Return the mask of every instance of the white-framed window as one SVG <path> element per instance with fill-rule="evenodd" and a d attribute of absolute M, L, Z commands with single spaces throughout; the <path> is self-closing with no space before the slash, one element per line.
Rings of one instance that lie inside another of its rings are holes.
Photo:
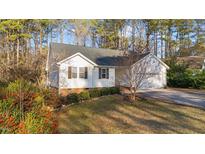
<path fill-rule="evenodd" d="M 77 78 L 77 67 L 73 67 L 69 66 L 68 69 L 68 79 Z"/>
<path fill-rule="evenodd" d="M 72 67 L 72 78 L 77 78 L 77 67 Z"/>
<path fill-rule="evenodd" d="M 109 68 L 99 68 L 99 79 L 109 79 Z"/>
<path fill-rule="evenodd" d="M 87 67 L 79 67 L 79 78 L 82 78 L 87 79 L 88 69 Z"/>

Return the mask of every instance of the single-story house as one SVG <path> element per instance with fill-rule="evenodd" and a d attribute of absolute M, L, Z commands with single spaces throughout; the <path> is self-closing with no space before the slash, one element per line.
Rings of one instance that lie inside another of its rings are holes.
<path fill-rule="evenodd" d="M 177 57 L 177 63 L 183 63 L 187 64 L 187 67 L 192 69 L 196 69 L 205 70 L 205 57 L 201 56 L 186 56 L 184 57 Z"/>
<path fill-rule="evenodd" d="M 111 87 L 118 86 L 121 82 L 121 78 L 124 74 L 120 73 L 123 69 L 127 68 L 126 64 L 123 62 L 128 60 L 126 56 L 125 52 L 117 50 L 105 49 L 84 47 L 80 46 L 64 44 L 60 43 L 51 43 L 49 49 L 46 69 L 48 73 L 47 80 L 47 84 L 52 87 L 58 88 L 60 93 L 68 92 L 71 90 L 94 88 Z M 144 79 L 143 83 L 140 86 L 140 88 L 162 88 L 166 86 L 166 72 L 169 67 L 162 61 L 150 52 L 143 54 L 136 57 L 132 65 L 135 71 L 135 66 L 138 67 L 141 65 L 137 65 L 145 61 L 149 64 L 145 67 L 149 68 L 147 74 L 153 74 L 148 78 Z"/>

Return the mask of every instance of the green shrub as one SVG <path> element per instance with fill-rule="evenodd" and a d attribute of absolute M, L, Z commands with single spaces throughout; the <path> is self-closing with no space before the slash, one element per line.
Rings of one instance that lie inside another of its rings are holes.
<path fill-rule="evenodd" d="M 6 98 L 12 98 L 14 99 L 14 103 L 15 105 L 19 104 L 20 101 L 22 105 L 22 112 L 31 111 L 34 106 L 38 106 L 38 104 L 33 101 L 37 98 L 35 97 L 43 97 L 40 92 L 40 89 L 36 87 L 36 86 L 29 82 L 21 80 L 16 80 L 16 81 L 9 83 L 7 88 L 6 89 Z M 42 106 L 41 104 L 40 108 Z"/>
<path fill-rule="evenodd" d="M 52 112 L 45 110 L 43 107 L 46 101 L 44 96 L 41 91 L 42 90 L 29 82 L 20 80 L 18 80 L 13 82 L 9 83 L 8 87 L 4 88 L 6 89 L 6 93 L 5 97 L 1 100 L 0 101 L 0 133 L 52 133 L 56 131 L 57 125 L 53 115 Z"/>
<path fill-rule="evenodd" d="M 107 95 L 114 94 L 120 94 L 120 89 L 117 87 L 111 87 L 107 88 L 101 88 L 103 89 L 94 88 L 89 90 L 90 97 L 93 98 Z"/>
<path fill-rule="evenodd" d="M 0 100 L 0 134 L 2 133 L 6 134 L 17 133 L 22 133 L 26 134 L 35 133 L 51 133 L 55 132 L 57 127 L 56 122 L 50 111 L 45 111 L 41 109 L 33 107 L 31 111 L 23 112 L 20 108 L 19 104 L 14 104 L 14 100 L 12 99 L 3 99 L 5 100 Z M 43 100 L 39 98 L 37 100 L 41 102 Z"/>
<path fill-rule="evenodd" d="M 61 104 L 66 104 L 67 102 L 67 101 L 66 97 L 63 97 L 58 95 L 58 91 L 54 89 L 44 89 L 46 90 L 42 90 L 45 101 L 45 105 L 47 106 L 54 107 L 52 108 L 57 109 L 61 107 L 63 105 Z"/>
<path fill-rule="evenodd" d="M 100 97 L 101 96 L 101 92 L 100 89 L 96 88 L 92 88 L 94 89 L 90 89 L 89 92 L 91 98 Z"/>
<path fill-rule="evenodd" d="M 89 91 L 82 91 L 79 95 L 81 101 L 88 100 L 90 99 L 90 96 Z"/>
<path fill-rule="evenodd" d="M 182 72 L 180 73 L 171 74 L 171 76 L 169 73 L 168 78 L 168 86 L 172 87 L 176 87 L 187 88 L 191 87 L 191 83 L 189 75 L 187 72 Z"/>
<path fill-rule="evenodd" d="M 0 87 L 3 88 L 7 87 L 7 83 L 5 82 L 0 81 Z"/>
<path fill-rule="evenodd" d="M 19 91 L 24 92 L 38 92 L 40 91 L 39 88 L 38 88 L 33 84 L 30 82 L 23 80 L 15 80 L 14 82 L 10 82 L 7 87 L 6 89 L 8 92 L 9 93 L 14 93 L 18 92 L 19 94 Z"/>
<path fill-rule="evenodd" d="M 54 95 L 56 95 L 58 93 L 57 90 L 50 89 L 48 88 L 43 88 L 45 89 L 41 89 L 40 93 L 44 96 L 44 99 L 48 100 L 49 99 Z"/>
<path fill-rule="evenodd" d="M 64 105 L 68 104 L 67 97 L 65 96 L 60 96 L 59 98 L 60 104 L 64 104 Z M 59 105 L 59 107 L 60 107 L 60 106 Z"/>
<path fill-rule="evenodd" d="M 0 87 L 0 99 L 4 99 L 6 96 L 6 92 L 5 88 Z"/>
<path fill-rule="evenodd" d="M 119 87 L 111 87 L 110 89 L 110 93 L 113 94 L 120 94 L 120 90 Z"/>
<path fill-rule="evenodd" d="M 33 106 L 38 109 L 39 108 L 40 108 L 45 105 L 45 98 L 44 100 L 43 96 L 39 95 L 40 96 L 36 96 L 33 101 L 34 101 L 35 105 Z"/>
<path fill-rule="evenodd" d="M 191 73 L 190 78 L 191 86 L 192 88 L 203 89 L 205 88 L 205 71 L 198 71 L 194 70 L 196 71 L 189 71 L 191 72 L 190 75 Z"/>
<path fill-rule="evenodd" d="M 170 68 L 167 73 L 167 82 L 168 86 L 172 87 L 185 88 L 192 88 L 201 89 L 205 88 L 205 71 L 190 69 L 186 68 L 185 65 L 181 64 L 172 64 Z"/>
<path fill-rule="evenodd" d="M 100 91 L 102 96 L 107 95 L 116 94 L 120 94 L 120 89 L 117 87 L 110 87 L 108 88 L 102 88 Z"/>
<path fill-rule="evenodd" d="M 101 90 L 100 88 L 101 96 L 107 95 L 110 95 L 111 93 L 111 89 L 109 88 L 102 88 Z"/>
<path fill-rule="evenodd" d="M 55 133 L 56 122 L 53 118 L 51 112 L 47 111 L 46 111 L 39 113 L 35 112 L 37 111 L 34 111 L 30 112 L 25 115 L 25 119 L 23 123 L 21 123 L 20 130 L 18 130 L 18 133 L 34 134 L 39 133 L 37 134 L 48 133 Z"/>
<path fill-rule="evenodd" d="M 69 104 L 74 103 L 79 103 L 80 99 L 80 98 L 79 94 L 75 93 L 72 93 L 67 96 L 67 100 Z"/>

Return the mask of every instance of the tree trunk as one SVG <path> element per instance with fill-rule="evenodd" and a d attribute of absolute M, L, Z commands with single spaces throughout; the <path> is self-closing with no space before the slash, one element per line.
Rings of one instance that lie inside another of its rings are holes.
<path fill-rule="evenodd" d="M 51 28 L 50 37 L 50 43 L 52 43 L 53 39 L 52 41 L 53 35 L 53 30 Z"/>
<path fill-rule="evenodd" d="M 154 55 L 157 56 L 158 48 L 158 43 L 157 38 L 158 36 L 156 30 L 154 33 Z"/>
<path fill-rule="evenodd" d="M 29 46 L 30 42 L 29 44 L 29 38 L 26 39 L 26 44 L 25 51 L 28 52 L 29 52 L 30 48 L 30 44 Z"/>
<path fill-rule="evenodd" d="M 92 47 L 96 47 L 95 46 L 96 41 L 95 32 L 92 32 Z"/>
<path fill-rule="evenodd" d="M 37 53 L 38 47 L 38 38 L 37 34 L 34 34 L 34 39 L 35 49 L 35 53 Z"/>
<path fill-rule="evenodd" d="M 165 58 L 169 57 L 168 56 L 168 40 L 167 33 L 166 31 L 165 38 L 165 52 L 164 50 L 165 54 Z"/>
<path fill-rule="evenodd" d="M 40 55 L 42 52 L 42 47 L 43 35 L 42 29 L 40 29 L 40 39 L 39 37 L 40 41 L 39 39 L 40 45 Z"/>
<path fill-rule="evenodd" d="M 172 38 L 171 39 L 172 34 L 171 31 L 171 27 L 169 27 L 168 30 L 168 47 L 169 53 L 168 51 L 168 56 L 170 56 L 172 51 L 170 50 L 172 50 L 172 46 L 171 42 Z"/>
<path fill-rule="evenodd" d="M 132 34 L 131 39 L 131 46 L 133 53 L 135 50 L 135 36 L 136 26 L 135 28 L 136 24 L 136 21 L 134 20 L 132 20 L 132 32 L 131 36 Z"/>
<path fill-rule="evenodd" d="M 10 54 L 8 48 L 6 49 L 7 55 L 7 63 L 9 66 L 10 62 Z"/>
<path fill-rule="evenodd" d="M 60 27 L 60 43 L 64 43 L 64 31 L 62 27 Z"/>
<path fill-rule="evenodd" d="M 9 67 L 10 61 L 10 53 L 8 45 L 8 41 L 6 41 L 5 45 L 6 49 L 5 47 L 6 51 L 7 59 L 7 64 Z M 7 35 L 7 37 L 8 37 L 8 36 Z M 8 40 L 8 39 L 7 38 L 7 40 Z"/>
<path fill-rule="evenodd" d="M 19 60 L 19 54 L 20 42 L 18 37 L 17 40 L 17 45 L 16 49 L 17 53 L 17 58 L 16 56 L 17 60 L 17 66 L 18 68 Z"/>
<path fill-rule="evenodd" d="M 149 51 L 150 39 L 150 33 L 148 31 L 146 34 L 146 51 L 148 52 Z"/>
<path fill-rule="evenodd" d="M 163 34 L 161 32 L 161 58 L 164 58 L 163 54 L 164 56 L 163 45 L 164 45 L 163 42 Z"/>
<path fill-rule="evenodd" d="M 86 47 L 86 36 L 84 36 L 83 39 L 83 46 Z"/>

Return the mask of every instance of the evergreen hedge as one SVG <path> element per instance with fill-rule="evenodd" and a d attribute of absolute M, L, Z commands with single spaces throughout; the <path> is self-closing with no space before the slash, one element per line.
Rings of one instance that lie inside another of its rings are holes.
<path fill-rule="evenodd" d="M 81 101 L 89 100 L 89 99 L 98 97 L 108 95 L 116 94 L 120 94 L 120 89 L 117 87 L 111 87 L 109 88 L 104 88 L 98 89 L 100 88 L 94 88 L 87 91 L 84 91 L 78 94 L 77 93 L 73 93 L 69 94 L 66 98 L 67 100 L 67 104 L 76 103 L 83 102 Z"/>
<path fill-rule="evenodd" d="M 167 83 L 169 87 L 186 88 L 204 89 L 205 89 L 205 71 L 200 70 L 188 69 L 185 65 L 181 64 L 174 64 L 176 65 L 172 65 L 168 71 L 167 76 Z"/>

